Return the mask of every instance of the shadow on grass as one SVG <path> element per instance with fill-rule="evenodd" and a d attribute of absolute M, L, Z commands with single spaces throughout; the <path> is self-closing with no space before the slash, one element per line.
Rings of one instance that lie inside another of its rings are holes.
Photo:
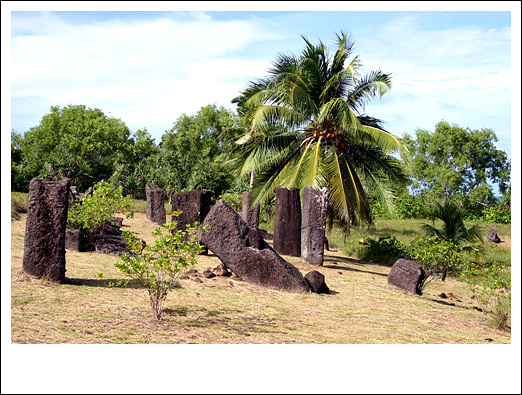
<path fill-rule="evenodd" d="M 379 273 L 373 271 L 360 269 L 344 266 L 339 266 L 338 263 L 356 265 L 362 266 L 370 264 L 375 264 L 381 266 L 385 266 L 391 268 L 390 265 L 374 263 L 369 263 L 361 260 L 350 258 L 334 256 L 325 256 L 324 262 L 323 266 L 327 268 L 346 271 L 350 271 L 366 273 L 387 277 L 387 274 Z M 330 262 L 332 264 L 326 264 Z"/>
<path fill-rule="evenodd" d="M 126 281 L 128 280 L 122 279 L 84 279 L 70 278 L 66 278 L 66 284 L 70 285 L 83 286 L 95 287 L 106 288 L 117 287 L 121 288 L 122 287 L 134 289 L 144 289 L 145 287 L 141 281 L 137 280 L 129 279 L 127 285 L 109 286 L 109 284 L 116 284 L 121 281 Z"/>
<path fill-rule="evenodd" d="M 187 308 L 189 307 L 178 307 L 176 308 L 165 308 L 162 312 L 166 315 L 174 317 L 191 317 L 184 322 L 187 327 L 198 328 L 207 328 L 218 327 L 229 332 L 235 332 L 240 335 L 249 336 L 249 333 L 286 333 L 278 330 L 279 323 L 277 319 L 255 315 L 242 316 L 243 311 L 235 309 L 222 309 L 212 310 L 201 307 Z"/>

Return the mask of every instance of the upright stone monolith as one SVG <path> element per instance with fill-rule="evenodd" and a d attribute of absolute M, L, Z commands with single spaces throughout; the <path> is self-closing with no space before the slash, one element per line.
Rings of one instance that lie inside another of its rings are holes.
<path fill-rule="evenodd" d="M 301 258 L 310 263 L 322 266 L 324 258 L 324 250 L 326 242 L 325 234 L 326 220 L 326 215 L 328 200 L 328 189 L 324 188 L 320 190 L 315 190 L 308 184 L 303 190 L 302 226 L 301 227 Z"/>
<path fill-rule="evenodd" d="M 206 190 L 193 190 L 187 192 L 172 194 L 171 199 L 172 208 L 173 212 L 180 209 L 182 212 L 178 217 L 172 216 L 172 220 L 177 222 L 177 229 L 181 230 L 185 230 L 187 224 L 191 225 L 196 221 L 201 224 L 210 210 L 211 206 L 211 199 L 213 192 Z"/>
<path fill-rule="evenodd" d="M 276 193 L 274 235 L 274 249 L 280 254 L 299 257 L 301 254 L 301 210 L 299 189 L 295 188 L 288 189 L 284 188 L 277 188 Z"/>
<path fill-rule="evenodd" d="M 254 205 L 254 207 L 251 207 L 251 197 L 250 199 L 251 191 L 244 191 L 242 197 L 242 205 L 241 218 L 251 227 L 255 229 L 259 229 L 259 223 L 260 205 L 258 204 Z"/>
<path fill-rule="evenodd" d="M 35 178 L 30 181 L 29 188 L 27 218 L 24 245 L 23 268 L 28 273 L 35 276 L 63 283 L 65 282 L 65 238 L 69 198 L 70 180 L 65 178 L 60 181 L 49 181 Z"/>
<path fill-rule="evenodd" d="M 164 193 L 163 189 L 158 186 L 154 184 L 146 184 L 146 197 L 147 201 L 146 210 L 146 215 L 148 220 L 157 224 L 161 225 L 165 224 L 166 220 L 166 212 L 164 202 Z"/>

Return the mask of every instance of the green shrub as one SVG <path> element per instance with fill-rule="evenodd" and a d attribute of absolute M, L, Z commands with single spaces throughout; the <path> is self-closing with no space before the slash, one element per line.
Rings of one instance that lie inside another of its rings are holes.
<path fill-rule="evenodd" d="M 491 223 L 499 223 L 506 224 L 511 223 L 511 210 L 501 206 L 497 205 L 498 206 L 491 206 L 487 207 L 484 211 L 484 218 L 486 222 Z"/>
<path fill-rule="evenodd" d="M 358 258 L 369 262 L 380 263 L 389 265 L 394 263 L 398 258 L 405 256 L 406 246 L 394 237 L 388 235 L 380 237 L 376 240 L 369 237 L 365 237 L 358 239 L 357 244 L 354 251 L 350 251 Z"/>
<path fill-rule="evenodd" d="M 461 276 L 464 281 L 469 285 L 472 291 L 478 299 L 486 308 L 485 312 L 492 314 L 493 318 L 492 322 L 494 326 L 501 329 L 505 328 L 510 315 L 511 297 L 511 278 L 510 269 L 502 264 L 495 261 L 482 264 L 472 261 L 467 261 L 462 265 Z"/>
<path fill-rule="evenodd" d="M 431 214 L 431 206 L 426 202 L 422 198 L 409 195 L 400 195 L 396 197 L 394 202 L 396 207 L 396 217 L 400 219 L 414 219 L 429 218 Z"/>
<path fill-rule="evenodd" d="M 135 257 L 125 254 L 115 265 L 124 275 L 140 280 L 147 289 L 149 294 L 151 307 L 155 318 L 160 320 L 166 298 L 181 271 L 197 263 L 195 256 L 203 251 L 203 247 L 196 239 L 194 233 L 199 224 L 195 223 L 191 226 L 187 225 L 186 231 L 176 229 L 177 221 L 166 222 L 165 227 L 158 227 L 152 234 L 155 238 L 155 244 L 144 247 L 141 240 L 137 238 L 135 233 L 127 230 L 123 231 L 125 237 L 128 241 L 128 249 L 134 253 Z M 178 210 L 172 214 L 178 216 L 182 212 Z"/>
<path fill-rule="evenodd" d="M 220 199 L 224 199 L 230 206 L 232 208 L 238 213 L 240 213 L 242 209 L 242 193 L 236 192 L 238 193 L 230 192 L 224 192 L 219 196 L 218 200 Z"/>
<path fill-rule="evenodd" d="M 107 222 L 112 217 L 117 213 L 127 213 L 126 218 L 131 218 L 134 212 L 130 210 L 131 204 L 130 196 L 122 197 L 122 187 L 114 188 L 113 184 L 104 181 L 94 184 L 92 195 L 85 196 L 80 202 L 72 201 L 68 214 L 68 226 L 72 228 L 79 229 L 88 249 L 92 249 L 94 236 Z"/>
<path fill-rule="evenodd" d="M 440 274 L 441 280 L 445 280 L 447 273 L 460 270 L 463 260 L 460 249 L 457 245 L 450 241 L 438 238 L 425 238 L 421 237 L 413 241 L 407 252 L 408 257 L 419 262 L 425 274 L 418 287 L 422 292 L 429 283 L 434 279 L 436 274 Z"/>

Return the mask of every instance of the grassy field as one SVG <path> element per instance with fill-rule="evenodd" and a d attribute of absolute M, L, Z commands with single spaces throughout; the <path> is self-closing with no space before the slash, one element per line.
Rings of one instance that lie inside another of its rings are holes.
<path fill-rule="evenodd" d="M 305 263 L 298 258 L 284 256 L 304 274 L 317 269 L 324 274 L 331 294 L 297 294 L 273 290 L 225 277 L 179 280 L 179 286 L 169 294 L 161 322 L 152 319 L 147 292 L 140 284 L 131 281 L 127 287 L 109 287 L 109 283 L 126 278 L 114 267 L 118 257 L 93 253 L 66 252 L 66 276 L 73 283 L 60 285 L 29 277 L 22 269 L 23 249 L 26 214 L 22 213 L 11 221 L 11 342 L 18 344 L 194 344 L 498 344 L 511 344 L 511 331 L 493 329 L 488 323 L 489 317 L 479 310 L 480 306 L 466 285 L 452 278 L 431 282 L 422 296 L 408 294 L 391 289 L 387 284 L 388 266 L 363 262 L 343 254 L 343 239 L 335 233 L 331 238 L 332 249 L 326 252 L 324 266 L 319 268 Z M 408 237 L 418 228 L 415 221 L 380 221 L 373 232 Z M 147 221 L 144 213 L 137 212 L 133 219 L 124 219 L 124 228 L 132 230 L 148 242 L 152 241 L 151 233 L 157 226 Z M 502 256 L 509 255 L 510 226 L 497 226 L 498 234 L 505 243 L 487 246 Z M 197 271 L 201 272 L 219 261 L 213 254 L 198 257 Z M 455 299 L 442 299 L 439 294 L 454 294 Z"/>

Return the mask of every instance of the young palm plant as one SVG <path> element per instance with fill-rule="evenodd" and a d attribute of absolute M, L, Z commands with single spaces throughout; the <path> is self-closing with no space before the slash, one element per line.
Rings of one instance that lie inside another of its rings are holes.
<path fill-rule="evenodd" d="M 357 55 L 350 60 L 354 44 L 344 32 L 337 37 L 337 48 L 332 57 L 322 42 L 316 45 L 310 43 L 304 36 L 305 48 L 300 56 L 288 55 L 279 55 L 270 70 L 267 78 L 251 83 L 243 93 L 232 101 L 238 105 L 238 113 L 248 120 L 251 129 L 239 140 L 235 162 L 242 176 L 255 174 L 253 193 L 259 203 L 273 196 L 278 187 L 297 188 L 301 190 L 307 185 L 317 188 L 329 187 L 330 208 L 342 222 L 352 224 L 358 221 L 369 223 L 374 222 L 367 195 L 369 190 L 389 208 L 393 208 L 392 193 L 393 187 L 406 181 L 399 159 L 393 153 L 405 157 L 406 152 L 400 140 L 382 128 L 382 122 L 365 114 L 364 109 L 366 102 L 387 92 L 391 87 L 390 75 L 379 71 L 360 76 L 361 63 Z"/>
<path fill-rule="evenodd" d="M 433 225 L 434 225 L 436 219 L 441 220 L 443 224 L 440 230 L 431 225 L 427 224 L 422 225 L 422 228 L 427 236 L 434 236 L 451 242 L 457 245 L 461 244 L 466 241 L 471 243 L 479 241 L 483 243 L 482 232 L 479 225 L 477 224 L 468 229 L 464 223 L 464 218 L 466 214 L 465 210 L 449 200 L 446 200 L 442 203 L 435 203 L 433 212 L 431 217 Z"/>

